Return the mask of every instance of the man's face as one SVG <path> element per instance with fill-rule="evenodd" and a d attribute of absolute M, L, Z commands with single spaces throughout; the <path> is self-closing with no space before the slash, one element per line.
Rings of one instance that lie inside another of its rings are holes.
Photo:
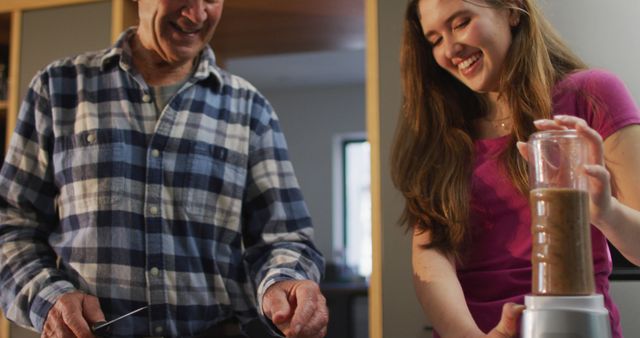
<path fill-rule="evenodd" d="M 144 48 L 153 53 L 166 63 L 178 65 L 193 61 L 210 41 L 221 16 L 223 5 L 223 0 L 139 0 L 139 28 L 137 33 Z"/>

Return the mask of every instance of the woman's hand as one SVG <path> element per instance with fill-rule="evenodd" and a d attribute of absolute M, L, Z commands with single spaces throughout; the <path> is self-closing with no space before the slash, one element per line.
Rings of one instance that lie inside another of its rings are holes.
<path fill-rule="evenodd" d="M 503 305 L 502 313 L 500 321 L 496 327 L 492 330 L 484 337 L 489 338 L 509 338 L 516 337 L 518 332 L 518 320 L 526 307 L 523 305 L 512 303 L 507 303 Z"/>
<path fill-rule="evenodd" d="M 589 186 L 591 222 L 596 225 L 600 224 L 612 210 L 612 205 L 618 201 L 612 196 L 610 178 L 610 174 L 604 164 L 604 149 L 602 137 L 582 119 L 577 117 L 564 115 L 556 115 L 552 120 L 548 119 L 536 120 L 534 123 L 539 130 L 558 130 L 575 129 L 579 135 L 587 141 L 589 152 L 587 163 L 584 167 L 584 171 L 588 176 Z M 518 142 L 518 149 L 522 156 L 528 159 L 526 142 Z"/>

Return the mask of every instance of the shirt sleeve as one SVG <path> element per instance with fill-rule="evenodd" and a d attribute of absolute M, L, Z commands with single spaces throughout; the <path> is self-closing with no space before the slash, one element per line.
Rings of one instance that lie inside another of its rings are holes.
<path fill-rule="evenodd" d="M 59 222 L 55 205 L 57 190 L 54 183 L 51 162 L 52 142 L 49 138 L 51 134 L 51 117 L 46 73 L 41 73 L 32 81 L 27 95 L 21 107 L 17 124 L 0 175 L 0 283 L 1 287 L 0 302 L 6 317 L 20 325 L 41 331 L 48 312 L 57 299 L 64 293 L 74 291 L 74 287 L 56 267 L 56 255 L 48 243 L 48 238 Z"/>
<path fill-rule="evenodd" d="M 640 111 L 629 90 L 621 80 L 615 74 L 602 70 L 593 69 L 578 75 L 581 77 L 578 104 L 582 106 L 583 117 L 588 123 L 588 124 L 598 131 L 604 139 L 626 126 L 640 123 Z"/>
<path fill-rule="evenodd" d="M 257 288 L 258 313 L 262 316 L 262 298 L 266 289 L 276 282 L 289 279 L 301 280 L 306 279 L 319 282 L 324 268 L 324 259 L 312 242 L 313 230 L 310 216 L 302 195 L 289 158 L 286 143 L 275 114 L 267 102 L 258 98 L 253 104 L 250 124 L 251 128 L 249 156 L 249 171 L 243 208 L 243 231 L 246 250 L 245 258 L 250 268 L 250 273 Z"/>

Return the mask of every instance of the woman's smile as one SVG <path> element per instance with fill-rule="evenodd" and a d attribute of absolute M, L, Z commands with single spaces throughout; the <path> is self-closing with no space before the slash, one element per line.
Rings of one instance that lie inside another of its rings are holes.
<path fill-rule="evenodd" d="M 462 61 L 457 64 L 457 67 L 461 74 L 465 76 L 468 76 L 473 73 L 473 71 L 477 69 L 476 65 L 479 65 L 478 61 L 482 58 L 482 54 L 483 53 L 479 52 L 471 55 Z"/>

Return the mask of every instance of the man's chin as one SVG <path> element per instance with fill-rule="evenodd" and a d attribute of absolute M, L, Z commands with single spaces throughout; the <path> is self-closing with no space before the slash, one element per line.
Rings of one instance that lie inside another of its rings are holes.
<path fill-rule="evenodd" d="M 168 55 L 166 59 L 164 60 L 170 65 L 177 66 L 181 66 L 189 63 L 193 63 L 197 59 L 200 52 L 201 51 L 197 51 L 193 50 L 188 53 L 175 53 Z"/>

